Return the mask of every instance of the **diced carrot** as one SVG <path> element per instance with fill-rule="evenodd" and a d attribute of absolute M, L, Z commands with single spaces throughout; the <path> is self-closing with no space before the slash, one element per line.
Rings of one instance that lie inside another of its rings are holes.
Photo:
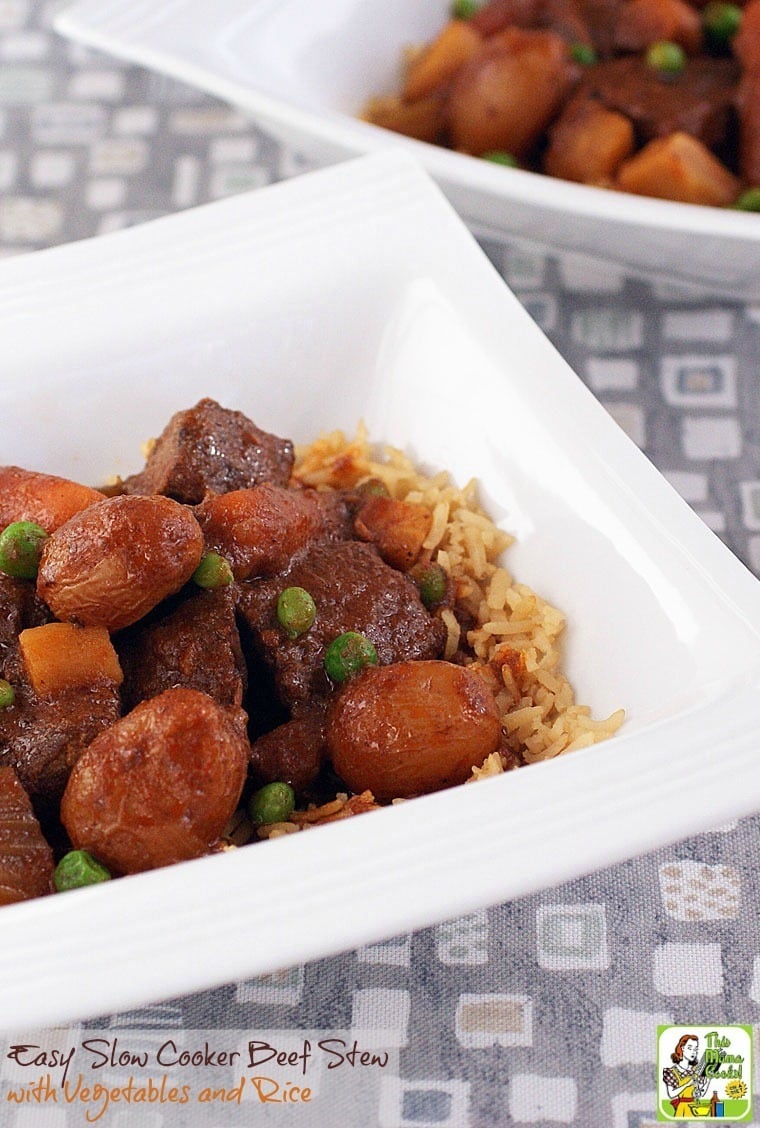
<path fill-rule="evenodd" d="M 27 674 L 33 689 L 41 697 L 50 697 L 70 689 L 92 687 L 105 681 L 121 684 L 123 676 L 118 657 L 106 629 L 101 627 L 81 627 L 71 623 L 56 623 L 25 629 L 19 636 L 19 643 Z"/>
<path fill-rule="evenodd" d="M 607 109 L 590 98 L 571 104 L 550 130 L 549 144 L 544 160 L 544 170 L 550 175 L 582 183 L 606 185 L 613 179 L 623 161 L 630 157 L 635 147 L 634 129 L 630 120 L 622 114 Z"/>
<path fill-rule="evenodd" d="M 615 47 L 628 51 L 640 51 L 658 41 L 668 41 L 678 43 L 687 54 L 694 55 L 699 53 L 702 43 L 702 32 L 700 16 L 694 8 L 683 0 L 628 0 L 620 8 L 615 31 Z"/>
<path fill-rule="evenodd" d="M 676 132 L 666 137 L 654 139 L 619 169 L 616 185 L 619 189 L 632 193 L 687 203 L 717 206 L 728 206 L 736 199 L 740 186 L 736 177 L 697 139 L 683 132 Z"/>
<path fill-rule="evenodd" d="M 94 503 L 103 499 L 103 494 L 96 490 L 71 480 L 14 466 L 0 467 L 0 528 L 19 520 L 34 521 L 50 534 L 76 513 Z"/>
<path fill-rule="evenodd" d="M 360 538 L 375 544 L 382 558 L 393 567 L 406 571 L 415 563 L 422 549 L 423 543 L 432 526 L 432 513 L 422 505 L 375 495 L 368 499 L 362 506 L 355 519 L 355 531 Z"/>
<path fill-rule="evenodd" d="M 402 95 L 404 101 L 413 102 L 448 84 L 462 66 L 479 52 L 482 40 L 480 35 L 467 21 L 452 19 L 444 27 L 437 37 L 428 44 L 412 61 L 407 72 Z"/>

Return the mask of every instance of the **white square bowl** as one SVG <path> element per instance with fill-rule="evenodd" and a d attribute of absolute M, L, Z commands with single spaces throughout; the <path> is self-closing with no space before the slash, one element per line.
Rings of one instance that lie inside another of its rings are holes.
<path fill-rule="evenodd" d="M 429 40 L 449 17 L 450 0 L 223 0 L 81 0 L 58 15 L 54 26 L 64 35 L 197 86 L 243 109 L 273 134 L 297 148 L 316 166 L 393 146 L 410 152 L 431 173 L 471 229 L 496 238 L 510 238 L 547 248 L 587 254 L 651 279 L 676 283 L 743 300 L 760 301 L 760 215 L 663 201 L 571 183 L 503 166 L 406 138 L 356 119 L 369 97 L 398 89 L 403 48 Z"/>
<path fill-rule="evenodd" d="M 172 412 L 209 395 L 248 414 L 261 426 L 300 441 L 365 420 L 373 438 L 403 447 L 426 467 L 449 468 L 456 480 L 480 479 L 484 504 L 519 541 L 507 556 L 512 571 L 568 614 L 567 666 L 578 695 L 598 716 L 624 705 L 629 717 L 619 736 L 588 750 L 310 832 L 0 910 L 0 1023 L 7 1028 L 33 1027 L 113 1011 L 334 953 L 557 883 L 756 809 L 760 798 L 760 585 L 680 499 L 563 362 L 509 291 L 428 177 L 403 154 L 362 159 L 116 234 L 6 261 L 0 265 L 0 432 L 3 460 L 96 483 L 140 467 L 140 442 L 159 431 Z"/>

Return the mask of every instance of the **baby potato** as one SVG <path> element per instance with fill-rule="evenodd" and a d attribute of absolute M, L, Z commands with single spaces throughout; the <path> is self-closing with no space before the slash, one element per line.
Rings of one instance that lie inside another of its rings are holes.
<path fill-rule="evenodd" d="M 253 487 L 211 496 L 198 506 L 196 514 L 207 545 L 228 560 L 236 579 L 247 579 L 253 576 L 275 574 L 285 568 L 297 551 L 303 548 L 322 527 L 323 519 L 319 506 L 308 493 L 267 483 Z"/>
<path fill-rule="evenodd" d="M 0 529 L 16 521 L 33 521 L 50 534 L 76 513 L 103 499 L 103 494 L 90 487 L 71 480 L 40 472 L 28 470 L 15 466 L 0 467 Z"/>
<path fill-rule="evenodd" d="M 37 579 L 37 593 L 58 619 L 116 631 L 137 621 L 163 599 L 178 590 L 192 575 L 203 554 L 203 534 L 192 512 L 186 507 L 168 497 L 131 495 L 104 499 L 71 518 L 48 538 L 43 548 Z"/>
<path fill-rule="evenodd" d="M 452 147 L 478 156 L 491 150 L 504 150 L 519 158 L 528 152 L 548 125 L 561 105 L 572 82 L 574 74 L 566 43 L 554 32 L 510 28 L 494 37 L 475 57 L 460 70 L 451 88 L 448 113 Z"/>
<path fill-rule="evenodd" d="M 245 779 L 250 749 L 246 738 L 242 711 L 225 710 L 201 691 L 176 687 L 142 703 L 98 737 L 84 751 L 72 770 L 61 804 L 61 819 L 75 848 L 86 850 L 114 874 L 134 873 L 201 856 L 219 836 L 237 805 Z"/>
<path fill-rule="evenodd" d="M 380 667 L 370 666 L 347 683 L 332 700 L 328 709 L 326 731 L 327 746 L 335 770 L 353 792 L 371 791 L 377 799 L 387 800 L 430 792 L 466 781 L 474 764 L 479 766 L 500 745 L 501 727 L 496 704 L 489 688 L 476 672 L 441 660 L 401 662 Z"/>

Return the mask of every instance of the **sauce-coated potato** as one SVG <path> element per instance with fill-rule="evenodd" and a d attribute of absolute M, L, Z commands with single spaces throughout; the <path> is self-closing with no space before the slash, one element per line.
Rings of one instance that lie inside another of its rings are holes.
<path fill-rule="evenodd" d="M 61 818 L 75 848 L 87 850 L 114 874 L 139 872 L 203 855 L 220 834 L 238 803 L 246 775 L 249 753 L 242 711 L 238 725 L 233 711 L 223 709 L 203 692 L 177 687 L 144 702 L 93 741 L 74 766 L 61 803 Z"/>
<path fill-rule="evenodd" d="M 553 32 L 509 29 L 494 37 L 477 56 L 460 70 L 452 86 L 449 107 L 449 122 L 453 147 L 477 155 L 493 150 L 505 150 L 517 157 L 522 157 L 538 139 L 564 100 L 573 74 L 566 43 Z"/>
<path fill-rule="evenodd" d="M 353 792 L 371 791 L 377 799 L 386 800 L 429 792 L 466 781 L 474 764 L 479 766 L 499 746 L 501 726 L 493 694 L 477 673 L 445 661 L 408 661 L 364 670 L 338 693 L 329 706 L 326 733 L 328 748 L 335 770 Z"/>
<path fill-rule="evenodd" d="M 258 486 L 209 497 L 197 508 L 197 518 L 203 530 L 207 547 L 211 548 L 226 558 L 236 579 L 246 579 L 256 575 L 270 575 L 285 569 L 294 554 L 306 545 L 322 526 L 323 518 L 318 505 L 309 494 L 267 483 Z"/>
<path fill-rule="evenodd" d="M 33 521 L 50 534 L 75 514 L 93 504 L 102 500 L 104 495 L 96 490 L 71 480 L 14 466 L 0 467 L 0 529 L 15 521 Z"/>
<path fill-rule="evenodd" d="M 203 535 L 195 518 L 188 508 L 165 496 L 134 496 L 109 497 L 74 516 L 49 537 L 43 549 L 37 581 L 37 593 L 58 619 L 115 631 L 134 623 L 167 596 L 177 591 L 188 580 L 199 563 L 203 550 Z"/>

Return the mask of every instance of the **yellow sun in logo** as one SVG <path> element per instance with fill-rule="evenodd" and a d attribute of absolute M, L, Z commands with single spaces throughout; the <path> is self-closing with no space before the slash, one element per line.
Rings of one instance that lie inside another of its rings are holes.
<path fill-rule="evenodd" d="M 727 1097 L 734 1099 L 738 1099 L 744 1097 L 747 1092 L 747 1086 L 743 1080 L 731 1080 L 726 1083 L 725 1089 Z"/>

